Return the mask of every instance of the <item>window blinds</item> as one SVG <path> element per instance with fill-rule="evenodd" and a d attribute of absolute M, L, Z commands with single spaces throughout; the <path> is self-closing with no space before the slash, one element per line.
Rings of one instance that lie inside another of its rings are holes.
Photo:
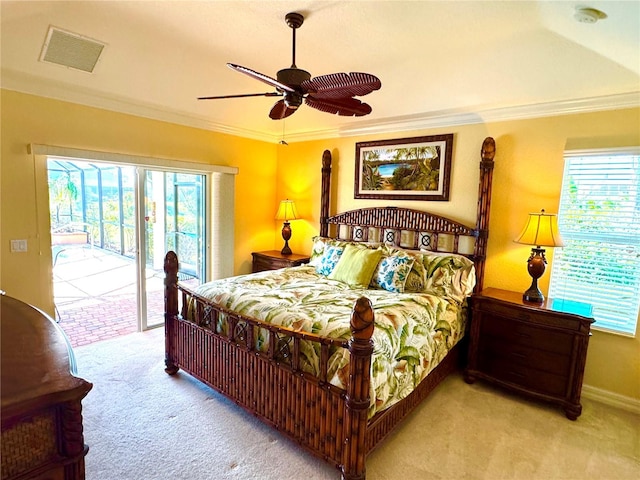
<path fill-rule="evenodd" d="M 565 166 L 558 218 L 559 229 L 566 244 L 564 248 L 555 249 L 551 275 L 549 296 L 590 303 L 594 306 L 595 328 L 633 336 L 636 329 L 640 299 L 640 158 L 637 153 L 611 154 L 565 155 Z"/>

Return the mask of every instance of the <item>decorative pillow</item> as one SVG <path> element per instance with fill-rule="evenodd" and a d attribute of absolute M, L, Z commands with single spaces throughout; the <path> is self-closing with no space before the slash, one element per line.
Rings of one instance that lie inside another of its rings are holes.
<path fill-rule="evenodd" d="M 424 292 L 442 296 L 447 296 L 459 302 L 463 302 L 465 298 L 472 293 L 476 281 L 475 270 L 473 262 L 466 257 L 456 254 L 448 254 L 428 253 L 424 252 L 422 255 L 423 259 L 423 265 L 425 269 L 425 285 Z"/>
<path fill-rule="evenodd" d="M 372 278 L 374 272 L 382 256 L 382 251 L 378 249 L 374 250 L 349 244 L 345 248 L 337 264 L 327 278 L 344 282 L 353 287 L 367 288 Z"/>
<path fill-rule="evenodd" d="M 310 258 L 309 265 L 315 266 L 317 267 L 322 257 L 326 247 L 330 245 L 339 246 L 337 242 L 330 238 L 322 237 L 318 236 L 314 236 L 312 239 L 313 243 Z"/>
<path fill-rule="evenodd" d="M 316 266 L 318 263 L 324 251 L 325 245 L 326 243 L 324 238 L 316 236 L 312 237 L 312 247 L 310 257 L 309 265 Z"/>
<path fill-rule="evenodd" d="M 423 293 L 425 284 L 425 270 L 422 261 L 422 251 L 401 248 L 388 245 L 383 245 L 383 255 L 393 255 L 399 253 L 403 253 L 414 259 L 414 262 L 409 273 L 408 273 L 404 288 L 404 292 L 411 293 Z"/>
<path fill-rule="evenodd" d="M 350 244 L 356 245 L 360 248 L 367 248 L 374 249 L 379 247 L 379 244 L 359 241 L 350 241 L 318 236 L 311 237 L 313 242 L 309 265 L 317 267 L 318 266 L 325 251 L 328 246 L 335 246 L 343 248 Z"/>
<path fill-rule="evenodd" d="M 422 260 L 423 260 L 421 255 L 417 255 L 414 262 L 412 267 L 407 277 L 405 284 L 405 292 L 418 293 L 424 292 L 425 286 L 425 282 L 426 272 Z"/>
<path fill-rule="evenodd" d="M 320 257 L 316 266 L 316 272 L 321 275 L 327 276 L 333 271 L 337 264 L 344 250 L 344 247 L 335 245 L 329 245 L 324 248 L 322 256 Z"/>
<path fill-rule="evenodd" d="M 405 284 L 415 261 L 413 257 L 403 252 L 398 252 L 391 255 L 384 257 L 378 264 L 371 280 L 371 286 L 384 289 L 388 291 L 402 293 L 405 289 Z"/>

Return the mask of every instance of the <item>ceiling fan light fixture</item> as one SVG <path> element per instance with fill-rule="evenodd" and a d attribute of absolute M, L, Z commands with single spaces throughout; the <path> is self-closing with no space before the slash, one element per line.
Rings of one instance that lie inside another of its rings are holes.
<path fill-rule="evenodd" d="M 284 99 L 285 105 L 290 109 L 296 110 L 302 103 L 303 101 L 303 95 L 298 93 L 286 92 Z"/>

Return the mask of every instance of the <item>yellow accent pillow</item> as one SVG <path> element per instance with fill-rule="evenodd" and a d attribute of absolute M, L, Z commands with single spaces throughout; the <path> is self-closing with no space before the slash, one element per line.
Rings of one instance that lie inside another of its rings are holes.
<path fill-rule="evenodd" d="M 382 256 L 382 251 L 379 249 L 374 250 L 372 249 L 360 248 L 354 245 L 349 244 L 345 248 L 336 266 L 327 278 L 331 279 L 341 281 L 353 287 L 367 288 L 372 278 L 374 272 Z"/>

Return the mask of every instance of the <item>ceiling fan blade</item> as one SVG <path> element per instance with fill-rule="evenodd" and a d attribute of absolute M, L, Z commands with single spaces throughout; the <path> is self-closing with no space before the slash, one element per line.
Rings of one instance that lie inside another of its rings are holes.
<path fill-rule="evenodd" d="M 325 99 L 318 99 L 317 97 L 309 95 L 304 101 L 307 105 L 323 112 L 335 114 L 342 116 L 363 116 L 371 113 L 372 109 L 368 104 L 364 103 L 357 99 L 353 98 Z"/>
<path fill-rule="evenodd" d="M 294 92 L 295 90 L 273 78 L 255 71 L 246 67 L 229 63 L 226 63 L 228 67 L 234 70 L 249 76 L 257 80 L 261 81 L 278 89 L 282 91 Z"/>
<path fill-rule="evenodd" d="M 263 96 L 267 97 L 278 96 L 282 96 L 282 94 L 277 92 L 265 92 L 267 93 L 244 94 L 229 95 L 215 96 L 211 96 L 199 97 L 196 99 L 201 100 L 223 99 L 234 98 L 250 97 Z"/>
<path fill-rule="evenodd" d="M 366 73 L 352 72 L 350 73 L 337 73 L 319 76 L 303 82 L 301 86 L 305 92 L 311 94 L 317 99 L 331 99 L 346 98 L 366 95 L 381 88 L 381 82 L 376 76 Z"/>
<path fill-rule="evenodd" d="M 270 112 L 269 117 L 274 120 L 283 119 L 293 114 L 297 109 L 289 108 L 285 103 L 284 98 L 275 103 Z"/>

